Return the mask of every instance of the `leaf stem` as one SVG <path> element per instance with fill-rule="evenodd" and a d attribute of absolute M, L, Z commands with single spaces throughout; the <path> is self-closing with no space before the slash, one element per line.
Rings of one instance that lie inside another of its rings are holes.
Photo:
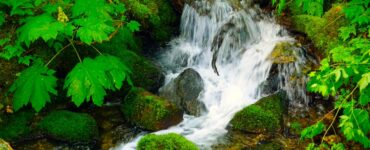
<path fill-rule="evenodd" d="M 96 46 L 90 45 L 93 49 L 97 51 L 100 55 L 104 55 L 95 47 Z"/>
<path fill-rule="evenodd" d="M 72 45 L 73 48 L 80 62 L 82 62 L 82 60 L 73 42 L 73 40 L 69 40 L 71 45 Z"/>
<path fill-rule="evenodd" d="M 324 139 L 327 134 L 329 130 L 333 125 L 339 113 L 339 112 L 342 108 L 344 102 L 352 95 L 353 95 L 354 91 L 358 88 L 358 85 L 356 85 L 356 86 L 347 97 L 344 98 L 342 102 L 337 109 L 337 111 L 332 121 L 329 126 L 326 130 L 321 140 L 320 146 L 323 142 L 324 140 Z"/>
<path fill-rule="evenodd" d="M 70 46 L 71 46 L 71 42 L 70 44 L 68 44 L 58 51 L 45 65 L 46 66 L 48 66 L 61 52 Z"/>

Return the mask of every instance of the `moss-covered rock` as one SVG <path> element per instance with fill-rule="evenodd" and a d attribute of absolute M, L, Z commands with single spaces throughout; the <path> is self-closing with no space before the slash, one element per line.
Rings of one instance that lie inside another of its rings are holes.
<path fill-rule="evenodd" d="M 160 42 L 169 40 L 171 36 L 177 28 L 177 18 L 175 10 L 173 9 L 169 0 L 128 0 L 123 2 L 125 2 L 128 8 L 129 13 L 132 15 L 133 19 L 138 20 L 141 24 L 143 29 L 149 32 L 152 38 Z"/>
<path fill-rule="evenodd" d="M 193 143 L 182 136 L 174 133 L 171 133 L 162 135 L 149 134 L 145 136 L 139 141 L 137 149 L 140 150 L 199 150 L 199 148 Z"/>
<path fill-rule="evenodd" d="M 314 16 L 306 15 L 296 15 L 292 17 L 292 19 L 295 29 L 300 32 L 307 34 L 308 38 L 312 40 L 314 45 L 321 50 L 321 54 L 325 54 L 325 50 L 330 49 L 336 46 L 340 41 L 338 38 L 338 28 L 348 25 L 348 21 L 345 18 L 342 11 L 344 5 L 338 4 L 339 5 L 334 5 L 331 9 L 326 12 L 323 17 Z"/>
<path fill-rule="evenodd" d="M 31 128 L 30 125 L 34 115 L 34 113 L 30 111 L 21 111 L 23 112 L 18 112 L 9 116 L 5 116 L 3 119 L 3 122 L 0 123 L 0 138 L 1 138 L 8 141 L 15 141 L 19 140 L 23 138 L 31 132 Z"/>
<path fill-rule="evenodd" d="M 284 111 L 284 106 L 282 96 L 279 94 L 275 94 L 261 99 L 256 103 L 245 108 L 236 114 L 230 122 L 232 129 L 237 130 L 254 133 L 275 132 L 279 131 L 281 128 L 282 118 Z"/>
<path fill-rule="evenodd" d="M 281 43 L 277 43 L 269 57 L 270 60 L 274 62 L 272 63 L 279 64 L 283 64 L 295 62 L 297 58 L 295 53 L 294 46 L 292 43 L 286 42 L 279 42 Z"/>
<path fill-rule="evenodd" d="M 277 142 L 271 142 L 269 143 L 256 145 L 258 146 L 254 149 L 257 150 L 282 150 L 283 148 L 282 144 Z"/>
<path fill-rule="evenodd" d="M 168 127 L 176 124 L 182 121 L 183 112 L 174 104 L 165 99 L 152 94 L 149 92 L 141 88 L 132 88 L 128 95 L 126 97 L 122 104 L 121 109 L 127 121 L 128 121 L 132 124 L 148 130 L 157 130 L 164 129 Z"/>
<path fill-rule="evenodd" d="M 0 150 L 13 150 L 9 143 L 8 143 L 2 139 L 0 137 Z"/>
<path fill-rule="evenodd" d="M 56 111 L 52 112 L 42 119 L 38 126 L 39 129 L 49 136 L 55 139 L 70 142 L 90 142 L 94 140 L 98 137 L 99 133 L 97 124 L 93 117 L 87 114 L 81 113 L 77 113 L 64 110 L 59 110 L 61 111 Z"/>

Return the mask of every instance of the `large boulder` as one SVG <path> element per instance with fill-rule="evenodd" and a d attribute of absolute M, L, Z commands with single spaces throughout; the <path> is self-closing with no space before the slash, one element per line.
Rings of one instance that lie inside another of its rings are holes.
<path fill-rule="evenodd" d="M 275 64 L 286 64 L 295 62 L 297 59 L 296 48 L 292 43 L 288 42 L 279 42 L 281 43 L 277 43 L 269 57 L 269 61 L 270 60 Z"/>
<path fill-rule="evenodd" d="M 199 116 L 202 112 L 206 110 L 204 103 L 200 102 L 198 99 L 199 94 L 203 91 L 204 87 L 204 83 L 201 77 L 198 72 L 191 68 L 189 68 L 184 70 L 181 74 L 165 86 L 164 87 L 160 89 L 160 96 L 164 97 L 173 102 L 179 107 L 187 113 L 191 115 Z"/>
<path fill-rule="evenodd" d="M 125 119 L 131 123 L 131 124 L 147 130 L 159 130 L 167 128 L 173 125 L 177 124 L 182 121 L 183 117 L 183 112 L 176 105 L 165 99 L 157 96 L 141 88 L 132 88 L 124 100 L 121 107 L 121 111 L 122 111 Z"/>
<path fill-rule="evenodd" d="M 157 135 L 153 134 L 149 134 L 145 136 L 139 141 L 137 149 L 140 150 L 199 150 L 199 148 L 193 143 L 182 136 L 174 133 L 168 133 L 170 134 Z"/>
<path fill-rule="evenodd" d="M 286 105 L 283 97 L 284 97 L 282 93 L 278 93 L 273 95 L 262 98 L 258 102 L 247 107 L 235 114 L 230 123 L 232 129 L 252 133 L 258 133 L 277 132 L 281 130 L 281 125 L 283 120 L 283 115 L 286 111 Z"/>
<path fill-rule="evenodd" d="M 99 132 L 97 124 L 93 117 L 87 114 L 83 113 L 77 113 L 64 110 L 57 110 L 59 111 L 54 111 L 50 113 L 45 117 L 41 121 L 38 125 L 38 128 L 45 134 L 52 138 L 63 141 L 72 142 L 80 142 L 87 143 L 92 142 L 98 138 Z"/>

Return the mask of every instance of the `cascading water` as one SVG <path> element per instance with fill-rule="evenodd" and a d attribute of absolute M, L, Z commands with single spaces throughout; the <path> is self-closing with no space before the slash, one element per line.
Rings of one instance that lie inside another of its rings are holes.
<path fill-rule="evenodd" d="M 172 132 L 181 134 L 198 145 L 203 149 L 210 149 L 211 145 L 217 142 L 218 139 L 227 133 L 226 127 L 236 112 L 249 105 L 254 103 L 261 97 L 260 84 L 265 81 L 269 74 L 272 63 L 268 58 L 273 49 L 278 42 L 284 41 L 293 42 L 294 40 L 285 33 L 285 30 L 275 23 L 272 17 L 261 15 L 258 8 L 235 9 L 225 0 L 215 0 L 211 2 L 205 0 L 201 1 L 196 1 L 192 6 L 186 5 L 185 6 L 181 20 L 181 35 L 177 38 L 170 42 L 170 46 L 160 58 L 160 62 L 167 71 L 167 83 L 179 74 L 183 70 L 187 68 L 193 68 L 200 74 L 204 81 L 204 89 L 199 98 L 205 105 L 208 110 L 199 117 L 184 115 L 184 120 L 179 124 L 168 129 L 156 132 L 154 134 L 160 134 Z M 135 149 L 137 143 L 141 137 L 140 136 L 129 143 L 124 143 L 115 149 L 127 150 L 130 149 Z M 281 84 L 281 88 L 286 89 L 290 87 L 285 84 Z M 215 73 L 216 66 L 219 76 Z M 291 71 L 286 71 L 286 73 L 291 73 Z"/>

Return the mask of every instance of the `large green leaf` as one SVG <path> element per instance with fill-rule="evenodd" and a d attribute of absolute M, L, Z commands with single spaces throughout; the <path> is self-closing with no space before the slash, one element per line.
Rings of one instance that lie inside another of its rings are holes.
<path fill-rule="evenodd" d="M 104 20 L 100 20 L 96 18 L 88 17 L 90 18 L 79 19 L 75 20 L 75 24 L 82 27 L 78 28 L 77 35 L 79 37 L 81 41 L 89 45 L 93 42 L 95 42 L 95 41 L 100 43 L 106 40 L 109 40 L 109 34 L 113 32 L 115 29 L 113 26 L 106 24 Z"/>
<path fill-rule="evenodd" d="M 104 55 L 100 55 L 96 59 L 86 58 L 81 62 L 76 65 L 73 69 L 67 76 L 64 88 L 68 88 L 67 96 L 71 96 L 74 103 L 79 107 L 85 100 L 88 101 L 92 100 L 95 105 L 102 106 L 104 101 L 104 97 L 106 94 L 106 90 L 112 90 L 121 89 L 122 83 L 126 78 L 130 82 L 129 75 L 131 72 L 126 65 L 120 62 L 118 58 L 112 56 Z"/>
<path fill-rule="evenodd" d="M 64 32 L 65 30 L 64 29 L 65 25 L 63 23 L 59 22 L 54 18 L 48 14 L 44 14 L 37 16 L 33 17 L 29 17 L 24 20 L 25 24 L 18 29 L 17 31 L 19 35 L 19 40 L 24 43 L 29 47 L 30 44 L 40 38 L 41 38 L 45 41 L 47 41 L 51 39 L 56 39 L 57 36 L 59 32 Z"/>
<path fill-rule="evenodd" d="M 58 93 L 55 89 L 57 81 L 57 78 L 52 75 L 56 72 L 40 64 L 36 64 L 21 72 L 20 75 L 10 88 L 10 92 L 14 92 L 13 99 L 13 106 L 16 111 L 31 102 L 33 108 L 38 112 L 45 106 L 47 102 L 50 102 L 50 93 L 55 95 Z"/>

